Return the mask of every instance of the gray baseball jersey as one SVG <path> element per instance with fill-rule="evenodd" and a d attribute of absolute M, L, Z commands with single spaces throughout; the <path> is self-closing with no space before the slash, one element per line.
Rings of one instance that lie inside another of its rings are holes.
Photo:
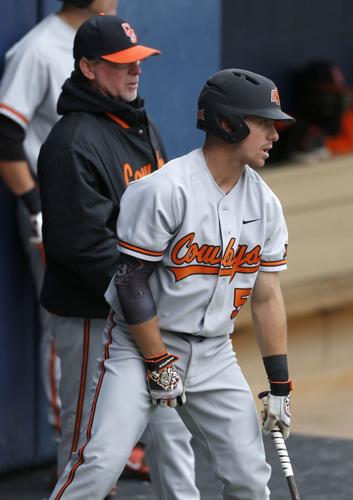
<path fill-rule="evenodd" d="M 26 132 L 24 144 L 25 150 L 31 169 L 35 173 L 40 148 L 54 124 L 59 118 L 56 109 L 57 100 L 64 82 L 73 69 L 73 57 L 72 52 L 75 30 L 62 20 L 54 13 L 45 18 L 7 52 L 5 56 L 5 70 L 0 87 L 0 113 L 4 114 L 20 125 Z"/>
<path fill-rule="evenodd" d="M 272 272 L 286 269 L 287 230 L 279 200 L 255 171 L 247 165 L 235 187 L 226 195 L 215 182 L 206 165 L 201 148 L 170 162 L 161 170 L 129 185 L 121 201 L 121 209 L 117 225 L 119 251 L 142 259 L 162 262 L 150 278 L 150 285 L 156 305 L 161 329 L 209 337 L 232 333 L 236 316 L 250 295 L 259 271 Z M 105 297 L 115 310 L 120 311 L 115 287 L 112 281 Z"/>

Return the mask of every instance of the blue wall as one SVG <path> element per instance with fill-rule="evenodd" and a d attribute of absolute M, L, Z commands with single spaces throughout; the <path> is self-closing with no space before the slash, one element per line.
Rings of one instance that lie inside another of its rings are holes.
<path fill-rule="evenodd" d="M 306 63 L 314 59 L 334 61 L 341 66 L 348 81 L 353 84 L 353 0 L 323 0 L 311 2 L 306 0 L 296 0 L 291 2 L 278 0 L 268 0 L 264 2 L 256 0 L 241 2 L 234 0 L 224 0 L 222 66 L 244 68 L 266 75 L 275 80 L 281 92 L 282 102 L 288 110 L 291 106 L 291 82 L 293 73 Z"/>
<path fill-rule="evenodd" d="M 220 32 L 221 20 L 221 0 L 203 0 L 199 1 L 185 0 L 119 0 L 119 15 L 126 18 L 134 26 L 139 37 L 139 42 L 160 49 L 163 55 L 147 60 L 143 66 L 140 93 L 146 100 L 146 107 L 160 128 L 167 147 L 168 154 L 170 158 L 183 154 L 197 146 L 202 140 L 202 134 L 195 129 L 196 117 L 196 102 L 201 87 L 208 76 L 218 70 L 220 64 L 221 46 Z"/>

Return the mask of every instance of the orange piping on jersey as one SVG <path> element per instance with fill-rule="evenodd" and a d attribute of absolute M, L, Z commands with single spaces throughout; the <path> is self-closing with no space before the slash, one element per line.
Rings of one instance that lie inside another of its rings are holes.
<path fill-rule="evenodd" d="M 129 244 L 120 240 L 118 240 L 118 244 L 122 247 L 142 254 L 151 256 L 160 257 L 164 255 L 164 252 L 158 252 L 146 249 L 132 245 Z"/>
<path fill-rule="evenodd" d="M 3 103 L 0 103 L 0 107 L 9 111 L 16 116 L 21 119 L 22 122 L 26 125 L 30 124 L 29 123 L 29 120 L 23 115 L 11 107 Z"/>
<path fill-rule="evenodd" d="M 72 445 L 70 455 L 77 450 L 78 442 L 80 434 L 82 418 L 83 406 L 86 386 L 89 346 L 90 324 L 90 320 L 84 320 L 83 345 L 83 355 L 81 369 L 80 385 L 76 411 L 74 431 Z"/>
<path fill-rule="evenodd" d="M 127 123 L 120 118 L 114 115 L 113 113 L 107 112 L 106 115 L 121 126 L 126 129 L 129 129 L 130 127 Z"/>
<path fill-rule="evenodd" d="M 70 472 L 67 480 L 58 493 L 55 498 L 55 500 L 59 500 L 62 496 L 69 485 L 73 482 L 75 475 L 76 471 L 80 465 L 84 462 L 84 451 L 91 437 L 91 432 L 92 428 L 98 399 L 103 381 L 104 376 L 106 372 L 105 361 L 109 359 L 109 348 L 112 343 L 112 330 L 116 324 L 112 319 L 111 313 L 109 319 L 113 322 L 108 332 L 108 339 L 105 345 L 104 351 L 105 355 L 104 359 L 100 363 L 100 374 L 91 408 L 89 421 L 86 434 L 87 438 L 85 444 L 79 449 L 78 454 L 78 460 L 73 466 Z"/>
<path fill-rule="evenodd" d="M 279 266 L 286 265 L 288 261 L 286 260 L 288 259 L 282 259 L 284 260 L 274 261 L 261 261 L 260 264 L 261 267 L 274 267 Z"/>
<path fill-rule="evenodd" d="M 61 426 L 60 411 L 58 404 L 57 390 L 56 388 L 55 371 L 56 349 L 54 340 L 51 341 L 50 359 L 49 372 L 51 392 L 52 395 L 51 400 L 51 405 L 54 413 L 55 419 L 55 427 L 60 434 L 61 430 Z"/>

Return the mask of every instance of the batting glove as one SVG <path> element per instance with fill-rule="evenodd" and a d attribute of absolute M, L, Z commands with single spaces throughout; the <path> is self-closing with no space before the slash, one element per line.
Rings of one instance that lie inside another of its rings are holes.
<path fill-rule="evenodd" d="M 162 408 L 167 406 L 174 407 L 185 404 L 186 398 L 182 382 L 177 369 L 174 364 L 179 358 L 172 354 L 166 352 L 158 356 L 146 358 L 144 359 L 147 370 L 147 382 L 153 405 L 155 406 L 160 405 Z"/>
<path fill-rule="evenodd" d="M 270 392 L 266 391 L 259 394 L 259 398 L 263 401 L 264 408 L 261 413 L 263 424 L 263 432 L 266 434 L 270 433 L 277 426 L 278 426 L 285 440 L 290 436 L 290 419 L 291 415 L 290 410 L 290 394 L 283 396 L 274 395 Z"/>
<path fill-rule="evenodd" d="M 38 212 L 38 213 L 31 215 L 30 216 L 31 234 L 29 240 L 32 245 L 37 245 L 42 243 L 43 242 L 42 235 L 42 212 Z"/>

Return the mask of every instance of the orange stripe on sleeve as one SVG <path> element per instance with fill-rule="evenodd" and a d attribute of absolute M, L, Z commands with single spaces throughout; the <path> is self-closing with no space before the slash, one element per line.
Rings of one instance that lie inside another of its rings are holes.
<path fill-rule="evenodd" d="M 288 261 L 286 260 L 288 259 L 281 259 L 283 260 L 273 261 L 260 261 L 260 266 L 263 267 L 274 267 L 279 266 L 286 265 Z"/>
<path fill-rule="evenodd" d="M 26 125 L 30 124 L 29 123 L 29 120 L 23 115 L 11 107 L 3 103 L 0 103 L 0 108 L 4 109 L 11 112 L 12 114 L 16 116 Z"/>
<path fill-rule="evenodd" d="M 162 257 L 164 254 L 164 252 L 158 252 L 150 250 L 135 246 L 125 242 L 118 240 L 118 244 L 122 247 L 142 254 L 157 257 Z"/>

